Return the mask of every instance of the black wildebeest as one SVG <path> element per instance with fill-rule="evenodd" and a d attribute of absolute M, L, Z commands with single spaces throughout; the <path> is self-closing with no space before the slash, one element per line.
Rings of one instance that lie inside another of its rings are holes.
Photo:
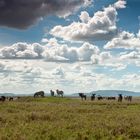
<path fill-rule="evenodd" d="M 58 88 L 56 91 L 57 95 L 63 97 L 64 93 L 62 90 L 58 90 Z"/>
<path fill-rule="evenodd" d="M 97 99 L 99 100 L 103 100 L 105 98 L 103 97 L 99 95 L 98 95 Z"/>
<path fill-rule="evenodd" d="M 9 101 L 13 101 L 15 99 L 13 97 L 9 97 Z"/>
<path fill-rule="evenodd" d="M 4 102 L 6 99 L 6 97 L 5 96 L 1 96 L 0 99 L 0 101 Z"/>
<path fill-rule="evenodd" d="M 45 94 L 44 91 L 38 91 L 40 92 L 36 92 L 34 95 L 34 99 L 36 97 L 44 97 Z"/>
<path fill-rule="evenodd" d="M 116 97 L 106 97 L 107 100 L 116 100 Z"/>
<path fill-rule="evenodd" d="M 84 98 L 86 101 L 86 95 L 83 93 L 79 93 L 79 95 L 83 101 Z"/>
<path fill-rule="evenodd" d="M 118 98 L 118 102 L 122 102 L 123 97 L 122 94 L 117 95 L 120 96 Z"/>
<path fill-rule="evenodd" d="M 132 96 L 124 96 L 124 99 L 131 102 L 132 100 Z"/>
<path fill-rule="evenodd" d="M 91 97 L 91 101 L 95 100 L 95 95 L 97 94 L 92 94 Z"/>
<path fill-rule="evenodd" d="M 50 90 L 50 93 L 53 98 L 54 95 L 54 91 L 52 90 Z"/>

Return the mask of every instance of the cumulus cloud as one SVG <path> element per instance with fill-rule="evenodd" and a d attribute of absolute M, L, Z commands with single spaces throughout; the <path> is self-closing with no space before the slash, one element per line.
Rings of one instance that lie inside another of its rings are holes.
<path fill-rule="evenodd" d="M 90 20 L 90 16 L 89 15 L 86 11 L 82 11 L 80 16 L 79 17 L 81 21 L 81 22 L 86 23 Z"/>
<path fill-rule="evenodd" d="M 102 52 L 97 55 L 93 55 L 91 56 L 91 60 L 93 64 L 105 65 L 104 62 L 108 60 L 110 61 L 112 59 L 112 56 L 110 52 Z M 110 63 L 111 63 L 112 62 L 110 62 Z"/>
<path fill-rule="evenodd" d="M 121 70 L 124 68 L 126 68 L 123 63 L 121 65 L 119 61 L 122 60 L 128 61 L 128 59 L 124 59 L 124 58 L 128 58 L 128 54 L 122 54 L 119 56 L 112 56 L 111 52 L 109 51 L 101 51 L 98 46 L 96 46 L 92 44 L 86 42 L 84 43 L 79 47 L 69 47 L 68 45 L 64 44 L 59 44 L 57 40 L 54 38 L 52 38 L 47 40 L 46 44 L 42 45 L 38 43 L 29 44 L 20 42 L 18 43 L 13 44 L 12 46 L 4 47 L 0 49 L 0 59 L 14 59 L 14 60 L 18 59 L 22 59 L 26 60 L 31 59 L 37 59 L 42 60 L 46 62 L 55 62 L 68 63 L 83 62 L 87 62 L 93 65 L 104 67 L 107 67 L 111 69 L 113 68 L 117 70 Z M 129 54 L 129 57 L 137 57 L 133 55 L 136 55 L 138 56 L 138 54 Z"/>
<path fill-rule="evenodd" d="M 124 31 L 122 32 L 118 35 L 118 36 L 114 38 L 110 41 L 103 47 L 106 49 L 120 48 L 129 49 L 133 49 L 131 50 L 136 49 L 140 49 L 140 41 L 139 34 L 135 35 L 134 33 L 131 33 Z"/>
<path fill-rule="evenodd" d="M 54 69 L 53 68 L 52 75 L 59 76 L 60 78 L 64 78 L 65 77 L 65 73 L 63 67 L 62 69 L 61 66 L 57 67 Z"/>
<path fill-rule="evenodd" d="M 127 65 L 122 63 L 118 63 L 114 64 L 109 64 L 104 66 L 108 67 L 112 67 L 113 69 L 110 71 L 119 71 L 123 70 L 127 68 Z"/>
<path fill-rule="evenodd" d="M 126 1 L 124 0 L 117 0 L 119 1 L 115 3 L 114 6 L 114 7 L 118 9 L 122 8 L 126 8 Z"/>
<path fill-rule="evenodd" d="M 84 43 L 78 50 L 79 58 L 80 60 L 85 61 L 90 61 L 91 60 L 91 56 L 94 55 L 98 55 L 100 51 L 98 47 L 90 44 L 88 43 Z"/>
<path fill-rule="evenodd" d="M 37 57 L 37 54 L 31 50 L 26 50 L 22 52 L 22 51 L 16 53 L 17 58 L 21 58 L 32 59 Z"/>
<path fill-rule="evenodd" d="M 38 57 L 42 57 L 41 56 L 44 51 L 44 47 L 37 43 L 34 43 L 32 46 L 35 53 L 37 53 Z"/>
<path fill-rule="evenodd" d="M 119 71 L 123 70 L 127 68 L 127 66 L 128 65 L 124 64 L 124 62 L 119 62 L 119 60 L 117 57 L 116 59 L 109 55 L 108 57 L 108 55 L 104 57 L 105 56 L 98 55 L 100 56 L 95 55 L 97 56 L 92 56 L 91 58 L 92 64 L 96 64 L 98 66 L 108 69 L 110 71 Z M 106 52 L 105 54 L 107 54 Z"/>
<path fill-rule="evenodd" d="M 38 21 L 42 19 L 44 17 L 50 15 L 55 15 L 60 17 L 64 17 L 68 16 L 79 9 L 80 7 L 84 7 L 89 5 L 93 1 L 89 0 L 48 0 L 1 0 L 0 3 L 0 25 L 3 26 L 11 27 L 15 28 L 22 29 L 26 28 L 34 24 Z"/>
<path fill-rule="evenodd" d="M 92 55 L 98 54 L 100 50 L 99 49 L 97 46 L 87 43 L 85 43 L 80 47 L 67 47 L 69 46 L 65 44 L 61 44 L 61 45 L 55 42 L 55 45 L 57 45 L 50 48 L 48 48 L 44 51 L 43 55 L 45 56 L 47 62 L 49 60 L 53 60 L 57 61 L 56 57 L 57 59 L 58 57 L 61 62 L 61 60 L 64 61 L 72 62 L 79 61 L 88 61 L 92 60 L 90 59 Z M 47 42 L 49 43 L 45 46 L 50 46 L 50 42 Z M 52 44 L 52 39 L 51 42 Z"/>
<path fill-rule="evenodd" d="M 64 44 L 59 44 L 55 38 L 50 38 L 52 39 L 48 40 L 47 44 L 43 45 L 36 43 L 31 44 L 23 43 L 22 42 L 16 43 L 11 46 L 1 48 L 0 51 L 0 58 L 7 59 L 43 59 L 46 61 L 53 61 L 68 62 L 85 61 L 89 61 L 91 60 L 91 56 L 96 54 L 98 55 L 100 51 L 98 47 L 89 43 L 84 43 L 79 47 L 69 47 L 68 45 Z"/>
<path fill-rule="evenodd" d="M 140 29 L 137 34 L 137 37 L 140 38 Z"/>
<path fill-rule="evenodd" d="M 40 58 L 41 56 L 42 51 L 43 53 L 43 47 L 39 44 L 38 43 L 28 44 L 27 43 L 19 42 L 20 43 L 16 43 L 11 46 L 1 48 L 0 51 L 0 58 L 8 59 L 12 58 L 12 59 L 16 58 L 31 59 L 36 58 Z"/>
<path fill-rule="evenodd" d="M 111 53 L 109 52 L 101 52 L 100 55 L 101 60 L 103 61 L 104 60 L 111 59 L 112 57 Z"/>
<path fill-rule="evenodd" d="M 54 27 L 50 32 L 53 35 L 57 37 L 63 38 L 65 40 L 74 40 L 83 41 L 103 40 L 107 40 L 113 38 L 117 33 L 117 29 L 116 25 L 117 19 L 117 9 L 124 8 L 126 3 L 127 2 L 119 1 L 113 5 L 109 5 L 108 7 L 103 9 L 103 11 L 97 11 L 91 18 L 89 15 L 86 11 L 81 12 L 80 18 L 81 22 L 74 22 L 67 26 L 63 26 L 59 25 Z"/>
<path fill-rule="evenodd" d="M 121 55 L 120 58 L 120 59 L 124 60 L 125 59 L 140 59 L 140 52 L 134 51 L 131 52 L 126 54 Z"/>
<path fill-rule="evenodd" d="M 112 52 L 103 50 L 101 51 L 98 46 L 96 46 L 92 44 L 86 42 L 82 44 L 78 47 L 71 46 L 71 47 L 65 44 L 60 43 L 54 38 L 52 38 L 47 40 L 45 44 L 34 43 L 32 44 L 23 43 L 23 42 L 16 43 L 10 46 L 4 47 L 0 49 L 0 59 L 14 59 L 14 60 L 18 59 L 22 59 L 27 60 L 31 59 L 48 62 L 53 62 L 70 63 L 68 64 L 75 63 L 85 63 L 90 65 L 94 65 L 95 67 L 99 67 L 106 68 L 110 71 L 119 71 L 125 69 L 126 69 L 127 65 L 132 64 L 130 63 L 136 64 L 128 59 L 139 59 L 139 53 L 135 51 L 131 52 L 120 53 L 119 55 L 115 54 L 114 56 Z M 81 66 L 77 66 L 77 69 L 81 69 Z M 77 71 L 76 69 L 73 71 Z M 125 37 L 126 38 L 129 36 Z"/>

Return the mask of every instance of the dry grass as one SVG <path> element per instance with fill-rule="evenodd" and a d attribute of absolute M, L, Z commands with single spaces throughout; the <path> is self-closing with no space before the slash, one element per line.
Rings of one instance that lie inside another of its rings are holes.
<path fill-rule="evenodd" d="M 124 102 L 122 103 L 117 103 L 117 101 L 82 101 L 77 99 L 59 98 L 52 98 L 34 99 L 30 97 L 26 97 L 28 98 L 23 98 L 18 101 L 10 102 L 0 103 L 0 140 L 117 140 L 115 139 L 122 140 L 132 140 L 130 139 L 139 140 L 140 138 L 140 101 L 137 99 L 131 103 Z"/>

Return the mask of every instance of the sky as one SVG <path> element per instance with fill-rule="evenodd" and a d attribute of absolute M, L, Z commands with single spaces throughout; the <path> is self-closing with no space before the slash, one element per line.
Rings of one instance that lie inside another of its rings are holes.
<path fill-rule="evenodd" d="M 6 93 L 31 94 L 42 89 L 47 93 L 51 90 L 61 89 L 66 94 L 81 92 L 90 92 L 96 90 L 121 90 L 140 91 L 140 15 L 139 11 L 140 5 L 140 0 L 61 0 L 1 0 L 0 3 L 0 79 L 0 93 Z"/>

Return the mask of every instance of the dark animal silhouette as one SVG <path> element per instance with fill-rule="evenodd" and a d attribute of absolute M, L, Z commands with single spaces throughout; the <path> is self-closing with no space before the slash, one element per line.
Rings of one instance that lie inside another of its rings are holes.
<path fill-rule="evenodd" d="M 50 91 L 51 96 L 54 96 L 54 92 L 55 91 L 51 90 Z"/>
<path fill-rule="evenodd" d="M 91 101 L 95 100 L 95 95 L 97 94 L 92 94 L 91 97 Z"/>
<path fill-rule="evenodd" d="M 132 96 L 125 96 L 124 99 L 131 102 L 132 100 Z"/>
<path fill-rule="evenodd" d="M 83 101 L 84 98 L 86 101 L 86 95 L 83 93 L 79 93 L 79 95 Z"/>
<path fill-rule="evenodd" d="M 13 97 L 9 97 L 9 101 L 13 101 L 15 99 Z"/>
<path fill-rule="evenodd" d="M 17 99 L 20 99 L 22 97 L 17 97 Z"/>
<path fill-rule="evenodd" d="M 121 93 L 120 95 L 119 93 L 118 102 L 122 102 L 123 97 Z"/>
<path fill-rule="evenodd" d="M 104 98 L 102 96 L 98 95 L 97 99 L 99 100 L 103 100 Z"/>
<path fill-rule="evenodd" d="M 116 100 L 116 97 L 106 97 L 107 100 Z"/>
<path fill-rule="evenodd" d="M 57 95 L 63 97 L 64 93 L 62 90 L 58 90 L 58 88 L 56 91 Z"/>
<path fill-rule="evenodd" d="M 34 95 L 34 99 L 36 97 L 44 97 L 45 94 L 44 91 L 38 91 L 40 92 L 36 92 Z"/>
<path fill-rule="evenodd" d="M 5 96 L 1 96 L 0 99 L 0 101 L 4 102 L 6 99 L 6 97 Z"/>

